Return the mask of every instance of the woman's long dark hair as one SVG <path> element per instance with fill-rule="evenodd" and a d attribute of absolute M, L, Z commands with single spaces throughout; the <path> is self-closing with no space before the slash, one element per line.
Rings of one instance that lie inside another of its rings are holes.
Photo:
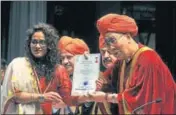
<path fill-rule="evenodd" d="M 36 72 L 38 75 L 38 77 L 45 76 L 47 81 L 51 80 L 52 76 L 53 73 L 56 65 L 57 64 L 59 63 L 59 59 L 58 52 L 56 45 L 57 41 L 59 38 L 58 32 L 57 31 L 53 26 L 43 23 L 39 23 L 32 28 L 27 31 L 28 34 L 27 39 L 25 45 L 25 47 L 26 55 L 29 61 L 33 67 L 35 67 Z M 31 50 L 30 45 L 33 34 L 38 31 L 42 31 L 44 33 L 47 46 L 47 52 L 45 56 L 41 58 L 35 58 L 31 52 Z"/>

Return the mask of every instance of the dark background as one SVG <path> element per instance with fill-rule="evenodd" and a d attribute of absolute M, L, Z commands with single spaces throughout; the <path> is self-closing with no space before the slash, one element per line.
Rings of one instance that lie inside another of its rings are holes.
<path fill-rule="evenodd" d="M 98 35 L 99 35 L 96 29 L 96 20 L 100 17 L 98 16 L 97 15 L 97 2 L 91 1 L 93 2 L 88 2 L 84 1 L 84 2 L 79 1 L 71 2 L 63 1 L 65 2 L 52 1 L 54 2 L 47 2 L 47 23 L 49 23 L 56 27 L 59 31 L 62 36 L 62 30 L 66 30 L 70 32 L 74 29 L 75 34 L 76 35 L 72 37 L 79 37 L 85 40 L 85 41 L 89 46 L 91 50 L 92 53 L 99 52 L 98 47 Z M 160 1 L 156 2 L 143 2 L 143 4 L 148 3 L 153 5 L 156 7 L 155 16 L 155 20 L 136 20 L 138 24 L 140 32 L 142 31 L 146 31 L 150 32 L 151 31 L 156 33 L 156 50 L 168 66 L 172 73 L 175 79 L 176 79 L 176 28 L 176 2 L 171 2 Z M 9 16 L 10 10 L 10 3 L 12 2 L 5 1 L 1 3 L 1 40 L 8 37 Z M 9 39 L 6 39 L 1 45 L 1 50 L 4 51 L 3 54 L 3 58 L 7 59 L 7 46 Z M 141 3 L 140 1 L 136 2 L 135 1 L 131 2 L 121 2 L 121 9 L 127 5 L 131 5 Z M 3 44 L 4 45 L 5 43 L 5 47 L 2 47 Z M 57 8 L 56 6 L 58 6 L 58 10 Z"/>

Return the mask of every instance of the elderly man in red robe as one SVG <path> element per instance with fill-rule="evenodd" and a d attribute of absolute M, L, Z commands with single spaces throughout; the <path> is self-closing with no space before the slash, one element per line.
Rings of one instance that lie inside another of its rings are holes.
<path fill-rule="evenodd" d="M 168 68 L 157 53 L 152 49 L 139 43 L 139 45 L 133 38 L 138 34 L 138 28 L 136 23 L 134 19 L 125 15 L 113 14 L 107 14 L 99 19 L 97 22 L 97 27 L 100 34 L 100 40 L 104 40 L 104 44 L 108 46 L 108 51 L 121 61 L 119 61 L 117 71 L 117 93 L 110 94 L 99 91 L 98 92 L 90 93 L 84 96 L 80 96 L 79 99 L 82 100 L 102 102 L 110 102 L 118 104 L 119 112 L 121 114 L 141 113 L 150 114 L 176 114 L 176 86 L 172 76 Z M 144 104 L 154 101 L 158 102 L 161 101 L 160 103 L 153 103 L 145 106 L 138 110 L 134 111 L 135 109 Z"/>

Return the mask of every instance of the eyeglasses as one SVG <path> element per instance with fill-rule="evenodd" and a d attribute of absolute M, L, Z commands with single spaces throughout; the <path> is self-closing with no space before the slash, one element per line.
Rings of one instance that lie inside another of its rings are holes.
<path fill-rule="evenodd" d="M 105 38 L 105 43 L 108 45 L 116 43 L 118 43 L 116 42 L 122 38 L 124 34 L 122 34 L 119 38 L 111 37 L 109 37 Z"/>
<path fill-rule="evenodd" d="M 38 43 L 41 47 L 46 46 L 46 41 L 44 40 L 40 40 L 32 39 L 31 42 L 31 44 L 36 46 Z"/>

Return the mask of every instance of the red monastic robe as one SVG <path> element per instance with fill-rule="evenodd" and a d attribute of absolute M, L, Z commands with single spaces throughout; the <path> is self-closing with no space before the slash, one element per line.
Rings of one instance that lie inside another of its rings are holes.
<path fill-rule="evenodd" d="M 120 84 L 118 86 L 119 92 L 117 100 L 119 101 L 118 106 L 119 104 L 119 110 L 120 114 L 125 114 L 132 113 L 133 110 L 138 107 L 144 104 L 155 100 L 161 97 L 162 101 L 163 102 L 158 103 L 154 103 L 144 107 L 140 112 L 147 114 L 176 114 L 176 85 L 170 72 L 168 68 L 157 53 L 153 50 L 147 47 L 145 47 L 141 45 L 139 45 L 140 49 L 136 52 L 131 61 L 129 65 L 129 70 L 127 75 L 125 72 L 126 64 L 125 60 L 123 63 L 119 68 L 120 72 L 119 73 L 119 81 L 116 81 Z M 104 74 L 110 73 L 109 70 Z M 135 112 L 138 113 L 139 111 Z"/>

